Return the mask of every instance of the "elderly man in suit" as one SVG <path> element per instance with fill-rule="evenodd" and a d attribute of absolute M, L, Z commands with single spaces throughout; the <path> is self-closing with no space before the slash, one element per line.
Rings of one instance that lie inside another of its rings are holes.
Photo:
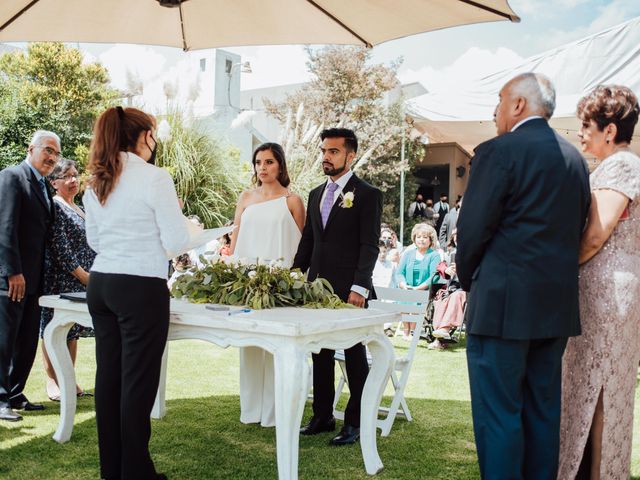
<path fill-rule="evenodd" d="M 23 393 L 36 353 L 40 315 L 38 300 L 41 290 L 45 241 L 53 216 L 53 201 L 46 178 L 52 171 L 60 156 L 60 139 L 54 132 L 37 131 L 33 136 L 28 148 L 26 158 L 21 164 L 0 171 L 0 273 L 0 420 L 18 421 L 23 418 L 14 410 L 42 410 L 45 406 L 29 402 Z"/>
<path fill-rule="evenodd" d="M 456 261 L 459 280 L 469 295 L 466 313 L 467 329 L 467 354 L 475 438 L 482 477 L 494 479 L 556 479 L 558 465 L 561 374 L 561 361 L 568 337 L 580 334 L 578 299 L 578 249 L 590 202 L 589 179 L 586 164 L 578 150 L 547 125 L 555 107 L 555 91 L 549 79 L 539 74 L 527 73 L 515 77 L 502 88 L 494 115 L 498 136 L 478 146 L 472 159 L 471 176 L 457 223 L 458 243 Z"/>
<path fill-rule="evenodd" d="M 309 193 L 307 217 L 293 267 L 306 271 L 310 280 L 320 277 L 327 279 L 341 300 L 362 308 L 372 293 L 372 273 L 379 253 L 378 242 L 382 205 L 382 195 L 380 191 L 357 177 L 350 169 L 357 152 L 358 143 L 354 132 L 348 129 L 334 128 L 321 132 L 324 173 L 330 178 Z M 304 435 L 314 435 L 322 432 L 335 430 L 335 420 L 333 416 L 334 380 L 334 350 L 323 349 L 317 354 L 313 354 L 313 418 L 300 432 Z M 368 372 L 368 366 L 364 344 L 359 344 L 345 350 L 345 360 L 351 395 L 345 411 L 345 421 L 341 432 L 331 440 L 331 445 L 343 445 L 355 443 L 359 437 L 361 396 Z"/>

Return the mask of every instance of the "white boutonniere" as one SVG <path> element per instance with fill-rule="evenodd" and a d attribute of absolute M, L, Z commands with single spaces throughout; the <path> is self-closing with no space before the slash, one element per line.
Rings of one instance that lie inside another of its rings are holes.
<path fill-rule="evenodd" d="M 351 191 L 345 193 L 341 195 L 342 199 L 340 206 L 343 208 L 351 208 L 353 207 L 354 199 L 354 193 L 355 192 Z"/>

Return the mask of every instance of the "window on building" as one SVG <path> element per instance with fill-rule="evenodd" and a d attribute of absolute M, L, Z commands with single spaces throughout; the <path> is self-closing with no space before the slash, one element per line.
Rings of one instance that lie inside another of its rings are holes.
<path fill-rule="evenodd" d="M 202 72 L 206 71 L 206 58 L 201 58 L 200 61 L 200 69 Z"/>

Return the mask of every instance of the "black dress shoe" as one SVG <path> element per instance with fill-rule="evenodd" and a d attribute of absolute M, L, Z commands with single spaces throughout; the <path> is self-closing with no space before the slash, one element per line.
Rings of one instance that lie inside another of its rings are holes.
<path fill-rule="evenodd" d="M 341 430 L 339 434 L 330 440 L 330 444 L 338 446 L 354 444 L 358 441 L 360 434 L 360 429 L 349 425 L 345 424 Z"/>
<path fill-rule="evenodd" d="M 320 419 L 313 416 L 308 424 L 300 429 L 300 435 L 315 435 L 324 432 L 333 432 L 335 429 L 335 419 L 333 416 L 328 419 Z"/>
<path fill-rule="evenodd" d="M 0 407 L 0 420 L 2 420 L 14 422 L 20 421 L 24 418 L 22 416 L 13 411 L 14 410 L 10 407 Z"/>
<path fill-rule="evenodd" d="M 45 406 L 42 404 L 34 404 L 27 400 L 24 401 L 16 403 L 11 403 L 11 407 L 14 409 L 18 410 L 31 411 L 40 411 L 45 409 Z"/>

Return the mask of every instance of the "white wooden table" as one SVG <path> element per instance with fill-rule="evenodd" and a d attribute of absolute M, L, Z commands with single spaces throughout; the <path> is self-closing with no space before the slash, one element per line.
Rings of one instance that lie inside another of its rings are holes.
<path fill-rule="evenodd" d="M 299 431 L 309 385 L 308 353 L 318 353 L 322 348 L 345 349 L 359 342 L 367 344 L 372 357 L 372 365 L 362 394 L 360 443 L 367 474 L 374 475 L 384 468 L 376 446 L 376 424 L 379 403 L 394 363 L 393 347 L 383 332 L 383 323 L 396 321 L 396 314 L 370 309 L 324 309 L 280 308 L 228 315 L 226 311 L 219 312 L 208 310 L 205 306 L 172 299 L 168 340 L 187 339 L 205 340 L 224 348 L 230 347 L 258 346 L 274 354 L 277 465 L 279 479 L 294 480 L 298 478 L 298 459 Z M 60 406 L 61 418 L 53 438 L 60 443 L 70 440 L 76 408 L 76 388 L 75 373 L 66 344 L 66 335 L 74 322 L 91 328 L 92 322 L 86 304 L 61 299 L 56 296 L 42 296 L 39 305 L 55 309 L 54 316 L 44 333 L 44 342 L 59 383 L 61 393 Z M 157 418 L 165 414 L 166 354 L 165 350 L 158 394 L 152 415 Z"/>

